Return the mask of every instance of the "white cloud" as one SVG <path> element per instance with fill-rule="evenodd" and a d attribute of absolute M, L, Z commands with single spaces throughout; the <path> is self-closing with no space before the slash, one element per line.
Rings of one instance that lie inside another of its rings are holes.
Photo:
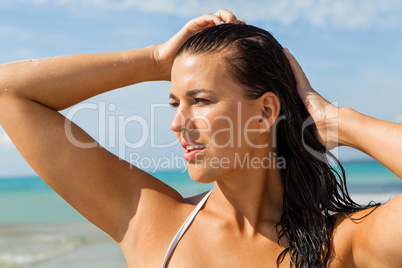
<path fill-rule="evenodd" d="M 44 4 L 49 1 L 47 0 L 2 0 L 1 4 L 0 2 L 0 7 L 8 7 L 17 4 L 33 4 L 37 5 Z"/>
<path fill-rule="evenodd" d="M 251 0 L 247 1 L 233 0 L 232 1 L 226 0 L 173 0 L 169 1 L 161 0 L 122 0 L 120 1 L 110 0 L 10 0 L 2 3 L 7 6 L 18 4 L 51 5 L 66 8 L 81 16 L 87 13 L 92 16 L 97 12 L 105 13 L 114 12 L 131 11 L 129 10 L 152 12 L 175 15 L 187 18 L 197 16 L 204 13 L 217 11 L 221 8 L 225 8 L 233 11 L 246 20 L 251 22 L 255 21 L 274 22 L 284 25 L 289 25 L 304 21 L 316 27 L 332 27 L 352 29 L 385 28 L 394 28 L 402 25 L 401 10 L 402 12 L 402 1 L 396 0 L 339 0 L 335 1 L 329 0 L 283 0 L 279 1 L 273 0 L 261 1 L 263 0 Z"/>

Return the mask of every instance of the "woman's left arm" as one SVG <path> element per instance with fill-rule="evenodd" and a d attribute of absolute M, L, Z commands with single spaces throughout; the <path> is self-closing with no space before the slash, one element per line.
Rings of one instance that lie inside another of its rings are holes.
<path fill-rule="evenodd" d="M 284 48 L 284 52 L 290 64 L 297 83 L 297 91 L 317 126 L 317 137 L 328 150 L 342 145 L 353 147 L 371 156 L 388 168 L 400 178 L 402 178 L 402 125 L 373 118 L 348 108 L 338 108 L 330 103 L 313 90 L 301 67 L 293 56 L 288 50 Z M 351 248 L 353 252 L 353 259 L 357 267 L 402 267 L 402 193 L 377 209 L 367 217 L 360 221 L 356 221 L 356 231 L 353 236 Z M 357 218 L 367 215 L 370 211 L 361 211 L 353 217 Z"/>
<path fill-rule="evenodd" d="M 311 86 L 308 80 L 300 66 L 291 53 L 285 47 L 284 52 L 289 61 L 297 83 L 297 90 L 299 95 L 313 119 L 317 127 L 317 135 L 322 144 L 330 150 L 338 146 L 349 146 L 357 149 L 371 156 L 389 169 L 400 178 L 402 178 L 402 125 L 381 120 L 362 114 L 350 108 L 339 108 L 331 104 L 317 93 Z"/>
<path fill-rule="evenodd" d="M 360 113 L 349 108 L 340 109 L 339 116 L 340 120 L 339 135 L 340 144 L 355 148 L 371 156 L 388 168 L 400 178 L 402 178 L 402 125 L 377 119 Z"/>

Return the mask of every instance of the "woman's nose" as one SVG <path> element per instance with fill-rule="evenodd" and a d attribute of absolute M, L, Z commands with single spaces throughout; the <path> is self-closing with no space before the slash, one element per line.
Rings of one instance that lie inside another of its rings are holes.
<path fill-rule="evenodd" d="M 189 131 L 193 132 L 197 128 L 195 123 L 197 116 L 193 116 L 190 109 L 183 108 L 185 109 L 177 109 L 173 119 L 172 120 L 170 127 L 172 131 L 177 132 Z"/>
<path fill-rule="evenodd" d="M 175 132 L 179 132 L 183 130 L 184 129 L 193 129 L 194 127 L 194 123 L 192 119 L 192 115 L 190 110 L 185 107 L 184 107 L 180 109 L 179 108 L 177 109 L 173 119 L 172 118 L 171 127 L 170 125 L 171 130 Z"/>
<path fill-rule="evenodd" d="M 181 113 L 179 109 L 178 109 L 175 114 L 172 120 L 170 127 L 172 131 L 176 132 L 180 132 L 183 127 L 183 118 Z"/>

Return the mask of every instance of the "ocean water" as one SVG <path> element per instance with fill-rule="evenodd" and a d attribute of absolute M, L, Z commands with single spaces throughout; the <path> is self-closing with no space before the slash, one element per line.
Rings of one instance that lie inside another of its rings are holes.
<path fill-rule="evenodd" d="M 62 199 L 38 177 L 30 177 L 28 178 L 8 178 L 0 179 L 0 223 L 49 222 L 72 222 L 86 220 Z M 402 181 L 395 175 L 382 165 L 377 162 L 358 162 L 344 164 L 349 192 L 353 195 L 363 194 L 367 195 L 371 194 L 376 195 L 389 193 L 393 194 L 402 193 Z M 153 175 L 179 191 L 184 196 L 191 196 L 209 190 L 213 184 L 201 184 L 193 182 L 190 178 L 187 173 L 171 171 L 153 173 Z"/>
<path fill-rule="evenodd" d="M 26 177 L 24 178 L 8 178 L 0 179 L 0 223 L 47 222 L 55 223 L 56 222 L 72 222 L 86 220 L 60 197 L 44 182 L 38 177 Z M 187 173 L 171 171 L 165 172 L 157 172 L 152 174 L 180 192 L 184 196 L 191 196 L 208 190 L 212 188 L 212 184 L 199 184 L 191 180 Z"/>
<path fill-rule="evenodd" d="M 100 268 L 105 267 L 127 267 L 121 251 L 111 238 L 91 224 L 62 199 L 38 177 L 28 178 L 6 178 L 0 179 L 0 268 L 14 268 L 23 267 L 30 268 L 71 267 L 77 268 L 95 267 Z M 363 162 L 361 163 L 345 163 L 344 167 L 346 171 L 348 188 L 351 195 L 358 203 L 366 204 L 370 201 L 385 202 L 398 194 L 402 193 L 402 181 L 382 165 L 376 162 Z M 157 172 L 153 175 L 176 189 L 184 196 L 190 196 L 209 190 L 213 185 L 198 184 L 192 181 L 186 173 L 170 171 L 168 172 Z"/>

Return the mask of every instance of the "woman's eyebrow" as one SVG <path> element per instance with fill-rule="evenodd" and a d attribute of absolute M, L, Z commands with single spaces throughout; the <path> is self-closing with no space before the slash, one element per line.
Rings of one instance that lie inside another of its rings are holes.
<path fill-rule="evenodd" d="M 212 91 L 205 89 L 194 89 L 196 90 L 191 90 L 186 92 L 186 96 L 191 97 L 192 97 L 200 93 L 212 93 Z"/>
<path fill-rule="evenodd" d="M 187 91 L 185 95 L 188 97 L 192 97 L 200 93 L 213 93 L 215 92 L 205 89 L 197 89 L 193 90 Z M 176 99 L 177 97 L 172 93 L 170 93 L 169 98 L 172 99 Z"/>

